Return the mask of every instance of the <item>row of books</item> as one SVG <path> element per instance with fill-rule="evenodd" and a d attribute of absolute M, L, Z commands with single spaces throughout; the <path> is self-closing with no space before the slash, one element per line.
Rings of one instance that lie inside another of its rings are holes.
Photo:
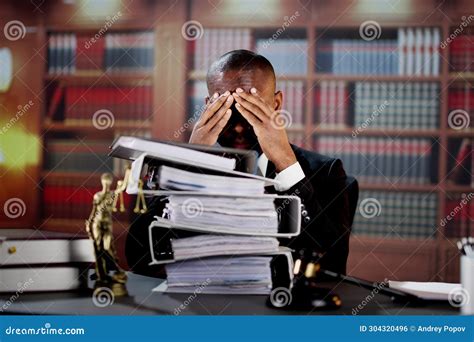
<path fill-rule="evenodd" d="M 440 28 L 399 28 L 398 33 L 399 60 L 398 75 L 414 75 L 435 76 L 440 74 L 440 54 L 439 50 L 441 39 Z"/>
<path fill-rule="evenodd" d="M 305 111 L 304 94 L 304 81 L 277 81 L 277 91 L 282 91 L 283 95 L 283 102 L 282 109 L 286 110 L 291 116 L 291 127 L 300 127 L 304 124 L 305 120 L 304 115 Z"/>
<path fill-rule="evenodd" d="M 354 176 L 362 183 L 390 183 L 394 185 L 398 183 L 407 184 L 426 184 L 431 183 L 434 176 L 432 169 L 432 143 L 431 139 L 413 138 L 399 138 L 391 139 L 375 137 L 359 137 L 353 138 L 333 136 L 316 137 L 314 148 L 316 152 L 340 158 L 343 162 L 346 172 Z"/>
<path fill-rule="evenodd" d="M 306 75 L 307 71 L 308 61 L 307 55 L 308 45 L 307 39 L 291 39 L 279 38 L 275 40 L 261 39 L 256 40 L 256 52 L 266 57 L 272 64 L 276 74 L 279 75 Z"/>
<path fill-rule="evenodd" d="M 141 180 L 144 185 L 142 192 L 148 196 L 159 196 L 165 205 L 163 213 L 157 212 L 154 220 L 148 228 L 150 240 L 151 265 L 164 265 L 167 280 L 152 291 L 159 292 L 184 292 L 193 293 L 198 287 L 201 293 L 239 294 L 268 294 L 275 288 L 282 285 L 291 289 L 293 264 L 290 250 L 281 248 L 277 237 L 291 237 L 299 234 L 301 221 L 301 202 L 297 196 L 264 195 L 264 186 L 275 181 L 247 172 L 235 172 L 240 169 L 248 170 L 249 165 L 255 165 L 257 158 L 255 152 L 184 144 L 175 145 L 130 137 L 120 137 L 112 146 L 112 157 L 129 158 L 138 155 L 133 163 L 127 193 L 134 194 L 140 191 L 135 185 Z M 286 201 L 283 207 L 279 201 Z"/>
<path fill-rule="evenodd" d="M 468 82 L 463 84 L 455 84 L 450 87 L 448 94 L 448 106 L 450 112 L 454 111 L 458 111 L 458 116 L 459 122 L 456 118 L 456 114 L 453 114 L 454 116 L 451 121 L 451 123 L 448 121 L 452 127 L 450 128 L 463 128 L 474 127 L 474 90 Z M 462 114 L 459 110 L 463 110 Z"/>
<path fill-rule="evenodd" d="M 76 172 L 93 173 L 114 172 L 112 158 L 107 157 L 109 150 L 107 144 L 100 140 L 61 139 L 50 139 L 46 141 L 46 147 L 44 157 L 44 166 L 45 170 L 53 172 Z"/>
<path fill-rule="evenodd" d="M 470 184 L 474 189 L 474 140 L 471 138 L 462 138 L 456 144 L 456 141 L 452 142 L 453 151 L 457 151 L 457 153 L 448 155 L 451 162 L 447 165 L 449 167 L 447 177 L 448 182 L 459 185 L 466 185 Z"/>
<path fill-rule="evenodd" d="M 394 128 L 417 129 L 436 129 L 439 124 L 439 84 L 432 82 L 355 82 L 354 89 L 354 126 L 359 127 L 363 125 L 373 128 Z"/>
<path fill-rule="evenodd" d="M 211 64 L 213 62 L 221 55 L 232 50 L 241 49 L 251 50 L 252 44 L 251 29 L 230 29 L 206 28 L 200 39 L 194 40 L 190 45 L 191 49 L 191 54 L 194 54 L 194 69 L 196 70 L 207 71 Z"/>
<path fill-rule="evenodd" d="M 352 121 L 355 128 L 363 129 L 368 128 L 378 128 L 435 129 L 439 127 L 439 84 L 435 82 L 357 82 L 349 84 L 343 81 L 321 81 L 315 89 L 315 112 L 316 120 L 321 127 L 334 128 L 347 128 Z M 277 81 L 277 89 L 283 91 L 283 109 L 287 110 L 292 116 L 292 125 L 297 126 L 304 124 L 304 81 Z M 206 83 L 202 81 L 197 81 L 192 84 L 189 102 L 189 118 L 203 111 L 204 99 L 208 94 Z M 466 108 L 466 97 L 464 92 L 454 93 L 450 97 L 450 106 L 460 105 L 456 108 Z"/>
<path fill-rule="evenodd" d="M 440 42 L 440 33 L 438 28 L 400 28 L 396 39 L 380 39 L 369 41 L 361 39 L 342 39 L 338 38 L 321 40 L 316 47 L 316 70 L 321 72 L 346 75 L 422 75 L 427 76 L 439 74 L 440 62 L 439 46 Z"/>
<path fill-rule="evenodd" d="M 398 46 L 396 40 L 381 40 L 368 42 L 360 39 L 334 39 L 320 42 L 316 46 L 316 65 L 317 71 L 327 73 L 346 75 L 370 74 L 379 75 L 396 74 L 398 69 Z"/>
<path fill-rule="evenodd" d="M 45 146 L 44 161 L 44 168 L 47 173 L 81 173 L 88 175 L 109 172 L 117 176 L 123 175 L 125 170 L 130 166 L 130 162 L 122 159 L 108 157 L 110 141 L 72 138 L 71 139 L 57 138 L 51 138 L 46 140 Z M 122 135 L 132 134 L 138 137 L 147 138 L 151 138 L 151 134 L 150 130 L 128 130 L 120 129 L 114 134 L 117 138 Z"/>
<path fill-rule="evenodd" d="M 451 193 L 447 194 L 446 205 L 444 213 L 444 217 L 441 224 L 441 232 L 448 237 L 460 237 L 471 236 L 474 232 L 474 192 L 468 193 Z"/>
<path fill-rule="evenodd" d="M 101 70 L 109 72 L 125 73 L 130 72 L 148 72 L 152 70 L 154 65 L 154 36 L 153 32 L 136 32 L 132 33 L 107 33 L 103 36 L 96 38 L 92 36 L 71 34 L 69 33 L 50 34 L 48 38 L 48 72 L 51 74 L 74 74 L 81 71 Z"/>
<path fill-rule="evenodd" d="M 85 178 L 81 179 L 69 177 L 56 177 L 52 174 L 46 177 L 43 182 L 43 196 L 42 200 L 43 206 L 43 211 L 42 216 L 45 220 L 56 219 L 71 219 L 84 220 L 88 218 L 92 208 L 93 198 L 94 194 L 101 190 L 100 179 L 97 177 L 93 177 L 93 175 L 100 175 L 100 173 L 91 173 L 89 178 Z M 114 219 L 121 221 L 127 221 L 130 213 L 131 196 L 124 194 L 124 200 L 125 206 L 130 211 L 127 213 L 114 212 Z"/>
<path fill-rule="evenodd" d="M 416 192 L 374 191 L 361 191 L 359 198 L 359 207 L 355 215 L 353 230 L 354 234 L 373 236 L 401 238 L 434 238 L 438 226 L 437 217 L 437 193 Z"/>
<path fill-rule="evenodd" d="M 466 27 L 462 35 L 457 35 L 449 44 L 449 54 L 450 52 L 449 61 L 450 71 L 467 72 L 474 72 L 474 65 L 473 61 L 474 53 L 474 44 L 472 43 L 474 39 L 474 31 L 468 27 Z"/>
<path fill-rule="evenodd" d="M 321 127 L 334 128 L 342 128 L 347 126 L 348 121 L 349 99 L 349 94 L 347 86 L 344 81 L 321 81 L 315 91 L 315 97 L 316 119 Z"/>
<path fill-rule="evenodd" d="M 110 116 L 109 120 L 118 121 L 144 121 L 150 118 L 153 113 L 153 87 L 149 86 L 127 87 L 123 86 L 119 87 L 98 87 L 76 86 L 70 86 L 56 90 L 63 93 L 65 106 L 64 113 L 64 122 L 70 124 L 77 124 L 86 122 L 90 124 L 94 114 L 99 111 L 105 111 Z M 54 116 L 54 108 L 47 112 Z M 51 102 L 51 107 L 55 104 Z"/>

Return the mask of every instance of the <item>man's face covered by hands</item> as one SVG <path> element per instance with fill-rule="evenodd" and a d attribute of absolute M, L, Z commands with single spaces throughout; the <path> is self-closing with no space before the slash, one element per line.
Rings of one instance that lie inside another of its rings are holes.
<path fill-rule="evenodd" d="M 289 142 L 285 129 L 278 124 L 279 113 L 282 103 L 282 92 L 275 92 L 275 77 L 272 69 L 254 67 L 245 68 L 246 64 L 240 68 L 222 68 L 216 67 L 213 72 L 208 74 L 207 82 L 210 95 L 206 100 L 207 106 L 194 127 L 190 139 L 190 143 L 209 145 L 214 145 L 217 141 L 224 147 L 231 147 L 245 149 L 252 149 L 265 154 L 274 165 L 278 173 L 297 162 L 296 157 Z M 242 53 L 251 55 L 247 63 L 251 63 L 252 58 L 259 58 L 246 51 Z"/>
<path fill-rule="evenodd" d="M 215 101 L 212 95 L 216 93 L 220 95 L 228 91 L 235 95 L 237 89 L 241 88 L 244 92 L 249 93 L 252 87 L 258 89 L 260 95 L 269 105 L 278 110 L 281 105 L 281 95 L 275 95 L 275 90 L 273 78 L 260 69 L 248 71 L 225 71 L 214 76 L 210 83 L 210 93 L 211 97 L 206 101 Z M 252 126 L 240 113 L 236 107 L 236 101 L 234 100 L 230 108 L 232 112 L 230 118 L 220 134 L 217 141 L 222 147 L 230 147 L 244 149 L 251 149 L 261 153 L 261 149 L 257 137 Z"/>

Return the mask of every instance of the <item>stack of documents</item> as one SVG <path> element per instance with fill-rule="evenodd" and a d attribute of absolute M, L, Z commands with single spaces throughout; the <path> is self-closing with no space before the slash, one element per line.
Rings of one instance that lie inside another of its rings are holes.
<path fill-rule="evenodd" d="M 249 236 L 227 235 L 206 234 L 186 238 L 174 239 L 171 242 L 175 260 L 184 260 L 194 258 L 200 258 L 221 255 L 239 255 L 253 253 L 263 254 L 270 253 L 276 253 L 279 249 L 279 243 L 277 239 L 272 237 L 255 237 Z"/>
<path fill-rule="evenodd" d="M 174 292 L 192 292 L 198 287 L 202 288 L 202 293 L 217 293 L 228 294 L 248 292 L 255 294 L 267 294 L 271 292 L 272 286 L 272 277 L 270 264 L 272 260 L 272 256 L 250 256 L 244 257 L 220 257 L 194 260 L 183 263 L 170 264 L 166 266 L 168 288 Z"/>
<path fill-rule="evenodd" d="M 159 186 L 163 189 L 173 190 L 196 191 L 210 193 L 223 193 L 229 195 L 260 195 L 264 193 L 264 181 L 259 179 L 236 177 L 230 178 L 230 177 L 205 174 L 181 170 L 173 167 L 161 166 L 159 169 Z"/>
<path fill-rule="evenodd" d="M 155 213 L 156 220 L 148 226 L 151 260 L 150 265 L 164 264 L 168 280 L 153 291 L 195 292 L 198 287 L 203 293 L 269 294 L 274 287 L 291 287 L 293 263 L 290 250 L 279 246 L 278 238 L 289 238 L 299 234 L 301 222 L 301 200 L 295 196 L 281 196 L 273 194 L 265 194 L 265 186 L 278 184 L 276 181 L 247 172 L 257 162 L 252 157 L 252 152 L 213 148 L 210 154 L 204 150 L 187 152 L 185 144 L 170 147 L 172 151 L 163 143 L 137 140 L 128 137 L 120 138 L 114 143 L 112 155 L 122 158 L 134 159 L 127 189 L 128 193 L 135 194 L 139 192 L 138 184 L 143 184 L 143 193 L 147 196 L 160 196 L 165 203 L 163 211 Z M 222 156 L 235 156 L 233 163 Z"/>
<path fill-rule="evenodd" d="M 174 223 L 178 225 L 191 225 L 197 227 L 212 227 L 219 230 L 223 233 L 235 234 L 241 232 L 253 232 L 275 234 L 278 229 L 278 219 L 276 209 L 274 203 L 274 198 L 270 197 L 264 198 L 222 197 L 214 196 L 202 196 L 196 197 L 190 196 L 172 195 L 167 197 L 166 212 L 168 218 Z"/>

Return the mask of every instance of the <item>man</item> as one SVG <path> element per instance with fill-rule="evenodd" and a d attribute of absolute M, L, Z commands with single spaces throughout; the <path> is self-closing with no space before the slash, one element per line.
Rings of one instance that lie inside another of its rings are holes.
<path fill-rule="evenodd" d="M 346 187 L 346 176 L 341 161 L 299 148 L 289 143 L 287 135 L 282 124 L 281 114 L 283 95 L 281 91 L 276 91 L 276 78 L 272 65 L 265 57 L 246 50 L 235 50 L 225 54 L 212 64 L 207 75 L 207 85 L 210 96 L 206 98 L 206 108 L 194 127 L 189 143 L 209 145 L 219 144 L 224 147 L 230 147 L 256 150 L 259 154 L 258 167 L 261 174 L 278 180 L 280 185 L 271 190 L 280 194 L 290 194 L 300 196 L 303 205 L 301 235 L 284 243 L 294 250 L 308 249 L 322 254 L 321 267 L 345 274 L 348 249 L 351 218 Z M 127 243 L 127 256 L 130 267 L 136 271 L 144 272 L 144 268 L 140 266 L 148 257 L 132 252 L 144 249 L 138 246 L 133 236 L 129 236 Z M 131 226 L 130 235 L 140 230 L 133 227 L 146 223 L 138 223 Z M 144 227 L 139 228 L 145 231 Z"/>

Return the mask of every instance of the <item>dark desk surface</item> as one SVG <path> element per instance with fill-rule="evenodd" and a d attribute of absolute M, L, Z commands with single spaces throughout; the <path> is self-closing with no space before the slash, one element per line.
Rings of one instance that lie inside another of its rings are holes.
<path fill-rule="evenodd" d="M 328 283 L 324 286 L 334 288 L 334 292 L 342 298 L 343 304 L 342 308 L 332 311 L 293 311 L 273 309 L 266 306 L 266 296 L 209 295 L 199 294 L 195 297 L 188 294 L 165 294 L 152 292 L 151 289 L 160 284 L 162 280 L 133 274 L 129 274 L 128 288 L 130 296 L 126 298 L 116 298 L 112 305 L 105 307 L 98 307 L 93 303 L 91 293 L 39 293 L 33 294 L 23 293 L 15 300 L 11 304 L 7 303 L 11 295 L 0 294 L 0 308 L 4 306 L 2 314 L 87 315 L 175 315 L 177 309 L 187 301 L 185 308 L 180 310 L 179 315 L 302 315 L 310 314 L 315 315 L 352 315 L 353 309 L 365 300 L 367 304 L 357 313 L 363 315 L 454 315 L 459 314 L 459 310 L 452 307 L 447 303 L 428 304 L 423 307 L 406 307 L 402 305 L 392 303 L 388 297 L 378 295 L 372 296 L 371 292 L 365 289 L 346 284 Z"/>

